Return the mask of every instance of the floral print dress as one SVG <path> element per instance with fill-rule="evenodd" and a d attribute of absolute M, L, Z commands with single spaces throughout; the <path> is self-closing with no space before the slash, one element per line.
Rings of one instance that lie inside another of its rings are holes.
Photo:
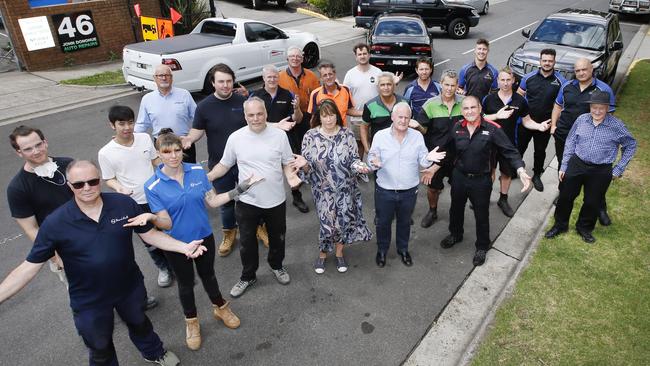
<path fill-rule="evenodd" d="M 360 162 L 358 154 L 357 145 L 353 132 L 345 128 L 341 128 L 334 136 L 327 136 L 321 133 L 319 128 L 312 128 L 305 134 L 302 145 L 302 155 L 308 161 L 309 171 L 303 174 L 304 179 L 310 184 L 320 222 L 319 243 L 320 250 L 324 252 L 332 252 L 335 243 L 349 244 L 356 241 L 366 241 L 372 239 L 372 234 L 366 223 L 362 213 L 362 207 L 361 194 L 358 187 L 359 174 L 352 169 L 352 164 Z"/>

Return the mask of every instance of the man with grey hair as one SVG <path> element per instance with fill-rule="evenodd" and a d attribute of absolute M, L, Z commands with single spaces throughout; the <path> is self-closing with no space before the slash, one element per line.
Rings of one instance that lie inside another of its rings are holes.
<path fill-rule="evenodd" d="M 72 190 L 74 197 L 47 216 L 38 232 L 34 245 L 26 260 L 10 273 L 0 285 L 0 304 L 17 293 L 33 279 L 46 261 L 58 252 L 65 266 L 69 285 L 70 304 L 76 328 L 89 351 L 89 364 L 94 365 L 117 365 L 118 361 L 112 339 L 115 311 L 128 327 L 131 340 L 147 361 L 167 366 L 177 365 L 180 360 L 171 352 L 165 350 L 149 319 L 144 313 L 143 300 L 146 295 L 142 274 L 135 260 L 132 239 L 134 230 L 146 242 L 163 250 L 180 253 L 190 258 L 195 258 L 203 254 L 206 249 L 198 239 L 186 244 L 156 230 L 150 223 L 142 222 L 143 212 L 134 199 L 119 193 L 101 193 L 100 171 L 94 163 L 82 160 L 69 163 L 66 172 L 67 180 L 65 184 Z"/>
<path fill-rule="evenodd" d="M 150 130 L 155 140 L 162 128 L 171 128 L 175 134 L 182 136 L 186 136 L 191 128 L 197 106 L 189 92 L 185 89 L 173 87 L 173 76 L 171 68 L 166 65 L 158 65 L 154 70 L 153 78 L 157 88 L 158 89 L 147 94 L 142 98 L 134 130 L 134 132 L 139 133 L 147 132 Z M 196 163 L 196 152 L 195 145 L 192 143 L 188 149 L 184 151 L 183 162 Z"/>
<path fill-rule="evenodd" d="M 268 261 L 271 271 L 279 283 L 285 285 L 290 282 L 290 277 L 283 265 L 285 253 L 286 209 L 283 173 L 291 187 L 297 187 L 301 182 L 295 172 L 289 165 L 294 159 L 286 134 L 279 129 L 268 127 L 264 100 L 254 96 L 244 102 L 244 113 L 247 125 L 232 133 L 228 139 L 221 161 L 208 173 L 208 179 L 213 180 L 223 175 L 236 163 L 239 169 L 239 180 L 243 181 L 253 174 L 263 177 L 264 181 L 251 188 L 236 204 L 235 214 L 240 227 L 240 239 L 241 245 L 240 254 L 243 268 L 240 280 L 232 289 L 230 293 L 232 297 L 239 297 L 256 282 L 256 272 L 259 266 L 259 260 L 256 236 L 256 230 L 260 221 L 265 222 L 269 240 Z"/>
<path fill-rule="evenodd" d="M 412 259 L 408 249 L 408 244 L 410 236 L 410 222 L 412 213 L 415 206 L 420 178 L 419 173 L 421 168 L 428 168 L 434 162 L 438 162 L 445 157 L 445 153 L 437 151 L 437 147 L 430 152 L 426 148 L 422 134 L 410 128 L 411 116 L 411 108 L 407 102 L 403 101 L 394 105 L 391 115 L 392 124 L 390 128 L 383 129 L 376 134 L 368 154 L 368 161 L 371 168 L 377 171 L 375 198 L 377 245 L 376 263 L 380 268 L 385 266 L 387 253 L 392 235 L 391 230 L 393 218 L 396 217 L 396 242 L 397 252 L 405 266 L 412 266 Z"/>
<path fill-rule="evenodd" d="M 407 102 L 402 96 L 395 93 L 395 74 L 388 72 L 381 72 L 377 78 L 377 84 L 378 95 L 367 102 L 363 107 L 362 122 L 360 129 L 361 142 L 365 150 L 369 151 L 371 143 L 375 134 L 381 130 L 390 127 L 393 122 L 391 115 L 391 111 L 398 102 Z"/>

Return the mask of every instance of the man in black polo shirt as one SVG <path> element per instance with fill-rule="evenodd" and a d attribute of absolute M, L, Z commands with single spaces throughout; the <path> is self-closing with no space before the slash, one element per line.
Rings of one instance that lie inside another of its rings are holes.
<path fill-rule="evenodd" d="M 562 166 L 562 159 L 564 151 L 564 145 L 570 130 L 578 116 L 590 112 L 588 103 L 594 91 L 599 90 L 610 94 L 610 106 L 608 112 L 611 113 L 615 111 L 615 96 L 610 86 L 593 76 L 593 66 L 590 59 L 582 58 L 577 60 L 574 66 L 575 79 L 569 81 L 562 85 L 555 100 L 555 104 L 552 111 L 550 132 L 554 136 L 556 155 L 558 162 L 558 166 Z M 611 225 L 611 220 L 607 213 L 605 196 L 603 197 L 601 206 L 598 217 L 601 225 L 606 226 Z M 562 185 L 560 182 L 560 190 Z"/>
<path fill-rule="evenodd" d="M 189 258 L 199 257 L 206 249 L 199 240 L 188 243 L 180 242 L 157 230 L 138 216 L 143 213 L 137 203 L 128 196 L 117 193 L 101 193 L 101 182 L 99 169 L 90 161 L 78 161 L 69 163 L 66 174 L 67 184 L 74 193 L 74 199 L 70 200 L 48 215 L 38 233 L 33 247 L 26 260 L 10 273 L 0 285 L 0 304 L 16 293 L 32 280 L 46 261 L 58 252 L 65 266 L 69 284 L 70 303 L 76 328 L 89 350 L 91 365 L 118 365 L 112 338 L 115 310 L 128 327 L 131 340 L 146 360 L 162 365 L 176 365 L 180 362 L 173 353 L 165 350 L 149 319 L 145 314 L 142 300 L 145 295 L 143 276 L 135 261 L 132 239 L 133 230 L 139 234 L 142 240 L 161 249 L 185 254 Z"/>
<path fill-rule="evenodd" d="M 273 126 L 284 130 L 287 132 L 291 148 L 294 154 L 301 154 L 302 141 L 300 141 L 293 136 L 291 132 L 297 121 L 302 121 L 303 115 L 299 107 L 298 97 L 291 92 L 283 88 L 279 87 L 279 72 L 274 65 L 267 65 L 263 67 L 262 76 L 264 83 L 264 87 L 252 93 L 251 96 L 256 96 L 264 101 L 268 117 L 267 122 L 273 123 Z M 303 200 L 299 187 L 292 189 L 293 204 L 300 212 L 305 213 L 309 212 L 309 208 Z M 266 247 L 268 243 L 267 236 L 259 235 Z"/>
<path fill-rule="evenodd" d="M 527 74 L 521 79 L 517 93 L 523 96 L 527 99 L 529 107 L 529 115 L 534 122 L 546 123 L 550 124 L 554 101 L 560 88 L 567 80 L 558 72 L 554 69 L 556 56 L 556 51 L 553 49 L 543 49 L 540 53 L 540 68 Z M 518 149 L 522 158 L 532 138 L 534 142 L 534 162 L 532 182 L 535 189 L 541 192 L 544 188 L 543 184 L 541 180 L 541 176 L 544 171 L 544 164 L 546 156 L 546 150 L 550 137 L 549 131 L 535 131 L 524 128 L 518 130 Z"/>
<path fill-rule="evenodd" d="M 482 107 L 485 114 L 484 118 L 488 120 L 493 121 L 500 125 L 503 131 L 509 139 L 513 146 L 517 146 L 517 130 L 523 128 L 536 129 L 542 131 L 548 130 L 549 123 L 541 124 L 537 123 L 531 120 L 528 113 L 528 105 L 524 97 L 513 92 L 512 87 L 514 80 L 514 76 L 509 68 L 505 67 L 498 73 L 498 83 L 499 89 L 497 93 L 490 94 L 483 99 Z M 496 159 L 493 163 L 495 168 L 498 161 L 500 173 L 500 197 L 497 203 L 499 207 L 506 216 L 511 217 L 514 215 L 514 211 L 509 204 L 508 199 L 508 193 L 512 178 L 516 178 L 516 173 L 506 157 L 500 154 L 496 154 Z"/>
<path fill-rule="evenodd" d="M 207 138 L 208 156 L 208 168 L 211 169 L 221 160 L 228 136 L 240 128 L 246 126 L 243 109 L 243 103 L 247 98 L 233 92 L 233 87 L 235 75 L 230 67 L 222 63 L 214 66 L 210 71 L 210 80 L 216 91 L 204 99 L 197 105 L 192 128 L 186 137 L 181 137 L 184 149 L 190 148 L 191 144 L 198 140 L 205 134 Z M 218 254 L 223 257 L 231 253 L 237 234 L 237 226 L 234 211 L 234 201 L 230 201 L 220 207 L 223 235 L 223 239 L 218 248 Z M 235 188 L 239 174 L 235 164 L 225 175 L 213 181 L 213 186 L 218 193 L 223 193 Z"/>
<path fill-rule="evenodd" d="M 458 92 L 463 95 L 471 95 L 476 97 L 481 100 L 492 91 L 497 89 L 497 84 L 498 70 L 493 66 L 487 62 L 487 58 L 489 51 L 489 41 L 485 39 L 481 38 L 476 43 L 474 52 L 475 56 L 473 61 L 463 66 L 459 72 L 459 85 Z"/>
<path fill-rule="evenodd" d="M 491 173 L 492 169 L 492 156 L 497 153 L 502 154 L 518 173 L 523 185 L 522 192 L 528 189 L 530 185 L 530 178 L 525 171 L 524 164 L 519 154 L 499 125 L 481 117 L 481 105 L 476 97 L 468 96 L 462 101 L 462 112 L 464 119 L 456 123 L 451 132 L 456 153 L 451 184 L 451 200 L 449 229 L 450 234 L 442 240 L 440 244 L 442 248 L 450 248 L 463 239 L 464 209 L 468 198 L 473 206 L 476 223 L 476 252 L 473 260 L 474 266 L 482 265 L 485 261 L 486 253 L 490 246 L 489 227 L 489 204 L 492 187 Z"/>

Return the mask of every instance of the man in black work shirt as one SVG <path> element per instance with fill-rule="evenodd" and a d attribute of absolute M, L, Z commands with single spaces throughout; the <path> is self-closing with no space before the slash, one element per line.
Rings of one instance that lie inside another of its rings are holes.
<path fill-rule="evenodd" d="M 485 261 L 486 253 L 490 246 L 489 227 L 489 204 L 492 187 L 491 172 L 492 168 L 491 163 L 492 156 L 496 153 L 502 154 L 518 173 L 523 185 L 522 192 L 528 189 L 530 185 L 530 178 L 525 171 L 524 164 L 518 152 L 498 124 L 481 118 L 481 105 L 476 97 L 468 96 L 462 101 L 462 112 L 464 119 L 456 123 L 451 132 L 456 152 L 456 156 L 452 175 L 449 235 L 440 242 L 442 248 L 449 248 L 463 239 L 464 209 L 468 197 L 474 208 L 474 214 L 476 222 L 476 252 L 473 260 L 474 266 L 482 265 Z"/>
<path fill-rule="evenodd" d="M 474 52 L 475 56 L 473 61 L 463 66 L 459 72 L 458 92 L 463 95 L 467 95 L 476 96 L 480 101 L 493 90 L 497 89 L 497 84 L 498 70 L 493 66 L 487 62 L 487 58 L 489 51 L 489 41 L 482 38 L 476 41 Z"/>
<path fill-rule="evenodd" d="M 561 87 L 567 80 L 558 72 L 554 69 L 556 56 L 556 49 L 543 49 L 540 53 L 540 68 L 527 74 L 521 79 L 517 93 L 527 98 L 529 109 L 529 115 L 534 122 L 543 123 L 550 123 L 555 99 Z M 537 131 L 525 129 L 518 130 L 518 149 L 523 158 L 531 138 L 534 142 L 534 162 L 532 182 L 535 189 L 541 192 L 544 188 L 541 178 L 544 168 L 544 164 L 546 156 L 546 150 L 550 137 L 549 131 Z"/>

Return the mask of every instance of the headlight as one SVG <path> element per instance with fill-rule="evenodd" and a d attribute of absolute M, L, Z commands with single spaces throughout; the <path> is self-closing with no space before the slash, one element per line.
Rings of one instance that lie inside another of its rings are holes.
<path fill-rule="evenodd" d="M 513 57 L 511 57 L 510 60 L 510 65 L 513 66 L 520 68 L 523 68 L 525 64 L 523 61 Z"/>
<path fill-rule="evenodd" d="M 479 16 L 479 14 L 477 10 L 473 8 L 471 10 L 472 15 L 477 16 Z"/>

